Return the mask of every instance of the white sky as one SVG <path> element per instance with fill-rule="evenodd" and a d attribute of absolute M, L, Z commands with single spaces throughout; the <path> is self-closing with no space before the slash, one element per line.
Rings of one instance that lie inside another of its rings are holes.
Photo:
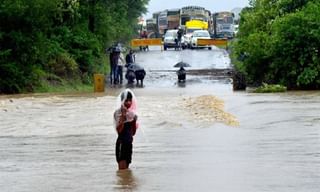
<path fill-rule="evenodd" d="M 248 6 L 249 6 L 249 0 L 150 0 L 148 7 L 147 5 L 148 11 L 149 12 L 145 15 L 146 19 L 151 18 L 153 13 L 155 12 L 162 11 L 166 9 L 171 9 L 185 7 L 183 6 L 195 5 L 203 7 L 212 12 L 225 11 L 230 11 L 234 8 L 240 7 L 241 8 Z"/>

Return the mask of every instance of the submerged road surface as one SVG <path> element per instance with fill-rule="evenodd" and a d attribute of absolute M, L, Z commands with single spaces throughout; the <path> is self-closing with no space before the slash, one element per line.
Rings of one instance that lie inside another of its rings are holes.
<path fill-rule="evenodd" d="M 133 160 L 130 170 L 118 171 L 114 153 L 116 136 L 112 116 L 115 106 L 116 96 L 127 86 L 106 87 L 105 93 L 97 94 L 44 94 L 5 96 L 0 96 L 0 192 L 67 192 L 146 191 L 180 191 L 259 192 L 263 191 L 294 192 L 300 191 L 317 192 L 320 187 L 320 92 L 293 92 L 270 94 L 257 94 L 246 92 L 233 92 L 231 83 L 229 79 L 220 80 L 204 75 L 189 76 L 185 85 L 176 84 L 175 72 L 159 72 L 155 70 L 176 70 L 171 66 L 182 59 L 190 63 L 193 69 L 218 68 L 227 68 L 231 63 L 223 50 L 205 50 L 165 51 L 152 50 L 137 54 L 137 60 L 148 70 L 144 87 L 132 87 L 138 99 L 139 119 L 140 126 L 135 137 Z"/>

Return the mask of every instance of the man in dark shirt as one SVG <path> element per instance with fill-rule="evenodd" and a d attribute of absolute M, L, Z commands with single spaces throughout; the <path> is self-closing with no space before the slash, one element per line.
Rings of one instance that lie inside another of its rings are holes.
<path fill-rule="evenodd" d="M 134 52 L 131 48 L 128 54 L 127 54 L 125 59 L 126 61 L 126 66 L 127 66 L 135 62 L 134 53 Z"/>
<path fill-rule="evenodd" d="M 183 33 L 183 30 L 179 27 L 178 31 L 177 32 L 178 41 L 181 42 L 182 37 Z"/>

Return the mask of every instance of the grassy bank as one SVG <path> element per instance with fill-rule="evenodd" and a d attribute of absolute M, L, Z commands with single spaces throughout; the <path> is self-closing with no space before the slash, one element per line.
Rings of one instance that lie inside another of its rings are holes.
<path fill-rule="evenodd" d="M 94 88 L 94 84 L 92 83 L 83 83 L 80 81 L 68 81 L 64 80 L 64 81 L 58 83 L 47 81 L 43 81 L 39 87 L 36 87 L 34 92 L 37 93 L 59 93 L 78 92 L 93 92 Z"/>
<path fill-rule="evenodd" d="M 287 87 L 281 85 L 275 84 L 269 84 L 263 83 L 262 85 L 254 90 L 255 93 L 272 93 L 281 92 L 285 92 L 287 91 Z"/>

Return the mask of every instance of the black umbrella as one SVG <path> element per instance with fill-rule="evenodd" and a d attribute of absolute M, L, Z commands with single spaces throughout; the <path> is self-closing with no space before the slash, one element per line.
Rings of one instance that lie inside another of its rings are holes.
<path fill-rule="evenodd" d="M 144 68 L 138 64 L 132 63 L 134 64 L 130 64 L 128 67 L 128 71 L 129 70 L 135 71 L 144 70 Z"/>
<path fill-rule="evenodd" d="M 173 66 L 176 67 L 191 67 L 191 65 L 182 61 L 177 63 Z"/>
<path fill-rule="evenodd" d="M 121 47 L 117 46 L 112 48 L 114 49 L 111 51 L 119 53 L 121 52 Z"/>

